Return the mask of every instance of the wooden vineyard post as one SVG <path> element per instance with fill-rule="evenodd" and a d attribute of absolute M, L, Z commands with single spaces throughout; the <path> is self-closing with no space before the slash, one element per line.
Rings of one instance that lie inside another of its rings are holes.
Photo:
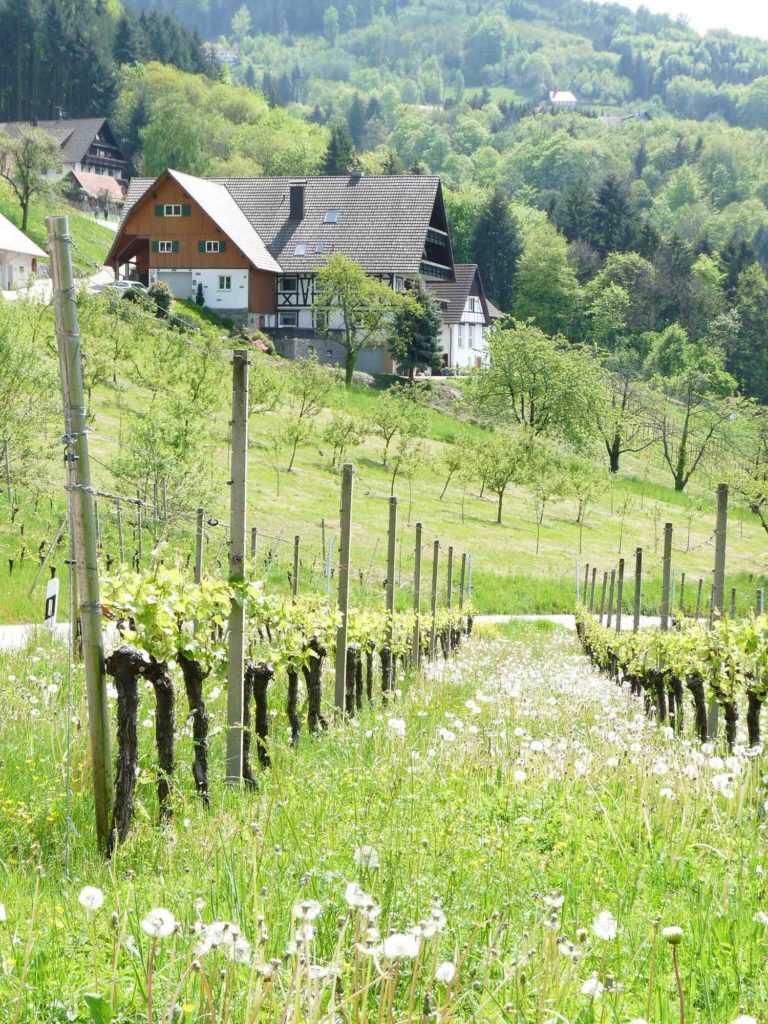
<path fill-rule="evenodd" d="M 725 572 L 728 510 L 728 485 L 722 483 L 718 485 L 716 498 L 717 504 L 715 536 L 715 559 L 713 581 L 713 601 L 712 620 L 720 618 L 724 612 L 725 592 Z"/>
<path fill-rule="evenodd" d="M 730 618 L 735 620 L 736 616 L 736 606 L 737 588 L 732 586 L 730 597 Z"/>
<path fill-rule="evenodd" d="M 295 535 L 294 540 L 293 565 L 292 572 L 292 596 L 294 603 L 297 599 L 299 590 L 300 557 L 300 535 Z"/>
<path fill-rule="evenodd" d="M 233 354 L 231 475 L 229 572 L 230 582 L 238 583 L 244 581 L 246 543 L 247 475 L 249 396 L 249 362 L 247 350 L 235 350 Z M 231 784 L 239 784 L 243 776 L 244 680 L 245 656 L 245 612 L 243 602 L 233 597 L 230 610 L 227 685 L 227 714 L 226 781 Z"/>
<path fill-rule="evenodd" d="M 616 574 L 616 570 L 612 568 L 610 575 L 610 584 L 606 624 L 607 628 L 611 627 L 613 612 L 613 608 Z"/>
<path fill-rule="evenodd" d="M 590 591 L 589 610 L 591 615 L 594 611 L 595 592 L 597 572 L 597 568 L 593 566 L 591 580 Z"/>
<path fill-rule="evenodd" d="M 204 509 L 198 506 L 196 514 L 196 543 L 195 560 L 194 577 L 195 583 L 200 583 L 202 578 L 203 558 L 204 528 Z"/>
<path fill-rule="evenodd" d="M 396 563 L 398 512 L 398 498 L 392 494 L 389 500 L 387 560 L 386 595 L 386 617 L 385 646 L 390 653 L 386 670 L 385 688 L 387 692 L 393 689 L 394 678 L 393 661 L 391 654 L 394 628 L 396 586 Z"/>
<path fill-rule="evenodd" d="M 623 591 L 625 564 L 625 560 L 621 557 L 618 567 L 617 590 L 616 613 L 616 632 L 618 635 L 621 631 L 622 621 L 622 609 Z"/>
<path fill-rule="evenodd" d="M 255 560 L 257 552 L 258 540 L 258 527 L 252 527 L 250 533 L 250 559 Z"/>
<path fill-rule="evenodd" d="M 643 551 L 642 547 L 637 547 L 635 554 L 635 586 L 634 599 L 633 622 L 633 632 L 638 632 L 640 625 L 642 594 L 642 577 Z"/>
<path fill-rule="evenodd" d="M 88 722 L 92 768 L 96 831 L 99 848 L 105 853 L 109 847 L 112 797 L 110 728 L 105 673 L 95 522 L 89 460 L 88 429 L 82 371 L 82 358 L 68 220 L 65 215 L 47 218 L 48 242 L 52 260 L 56 330 L 64 409 L 65 433 L 65 457 L 70 515 L 71 548 L 78 585 L 80 619 L 82 623 L 83 653 L 88 709 Z"/>
<path fill-rule="evenodd" d="M 599 620 L 600 624 L 602 624 L 605 612 L 606 597 L 608 578 L 608 573 L 606 570 L 603 575 Z"/>
<path fill-rule="evenodd" d="M 11 476 L 10 465 L 9 440 L 5 439 L 3 443 L 6 492 L 7 498 L 9 505 L 12 505 L 12 497 Z"/>
<path fill-rule="evenodd" d="M 467 554 L 463 552 L 461 560 L 459 594 L 459 611 L 462 612 L 464 607 L 466 581 L 467 559 Z"/>
<path fill-rule="evenodd" d="M 433 550 L 433 563 L 431 597 L 431 622 L 430 645 L 430 656 L 433 661 L 436 658 L 437 648 L 437 616 L 439 560 L 440 544 L 439 540 L 435 540 Z"/>
<path fill-rule="evenodd" d="M 700 620 L 702 599 L 703 587 L 704 580 L 701 577 L 698 582 L 695 612 L 695 617 L 696 621 Z"/>
<path fill-rule="evenodd" d="M 588 603 L 587 602 L 587 598 L 589 585 L 589 579 L 590 563 L 587 562 L 585 566 L 584 575 L 584 604 Z M 581 595 L 577 595 L 578 598 Z"/>
<path fill-rule="evenodd" d="M 670 604 L 671 565 L 673 530 L 673 523 L 665 523 L 664 534 L 661 607 L 660 612 L 660 628 L 664 631 L 669 630 Z"/>
<path fill-rule="evenodd" d="M 420 641 L 421 631 L 420 613 L 421 609 L 421 583 L 422 561 L 422 542 L 423 524 L 417 521 L 415 528 L 414 586 L 413 593 L 413 608 L 415 617 L 412 644 L 412 661 L 415 669 L 419 669 L 421 654 L 421 645 Z"/>
<path fill-rule="evenodd" d="M 681 618 L 684 618 L 685 614 L 685 592 L 686 572 L 681 572 L 680 593 L 679 609 L 681 614 Z"/>
<path fill-rule="evenodd" d="M 452 607 L 453 599 L 453 573 L 454 549 L 451 544 L 448 548 L 447 563 L 447 577 L 446 606 L 449 612 L 449 623 L 447 628 L 446 647 L 449 656 L 451 652 L 451 640 L 450 611 Z"/>
<path fill-rule="evenodd" d="M 756 611 L 758 615 L 762 615 L 764 612 L 764 588 L 760 587 L 757 591 L 756 596 Z"/>
<path fill-rule="evenodd" d="M 338 609 L 341 615 L 341 620 L 337 630 L 336 645 L 335 688 L 335 706 L 343 715 L 345 711 L 346 681 L 346 655 L 348 632 L 349 589 L 350 571 L 352 514 L 354 467 L 350 463 L 343 465 L 340 518 L 340 537 L 338 579 Z"/>

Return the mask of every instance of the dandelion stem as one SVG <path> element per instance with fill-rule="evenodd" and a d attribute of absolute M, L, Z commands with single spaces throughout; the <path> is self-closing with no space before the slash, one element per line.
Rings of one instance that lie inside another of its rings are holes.
<path fill-rule="evenodd" d="M 150 946 L 147 969 L 147 1018 L 148 1024 L 153 1024 L 153 981 L 154 967 L 157 939 L 153 937 Z"/>
<path fill-rule="evenodd" d="M 680 1020 L 681 1024 L 685 1024 L 684 1001 L 683 991 L 679 969 L 677 950 L 676 944 L 672 946 L 673 963 L 677 986 L 680 1009 Z"/>

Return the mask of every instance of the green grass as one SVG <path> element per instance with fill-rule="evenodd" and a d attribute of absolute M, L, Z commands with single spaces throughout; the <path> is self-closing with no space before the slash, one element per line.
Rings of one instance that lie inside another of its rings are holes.
<path fill-rule="evenodd" d="M 93 274 L 96 268 L 94 264 L 102 265 L 115 236 L 113 231 L 97 223 L 90 217 L 76 210 L 61 200 L 43 205 L 33 202 L 30 208 L 27 234 L 37 245 L 47 251 L 47 229 L 45 223 L 46 217 L 55 214 L 66 214 L 69 218 L 70 231 L 74 242 L 73 261 L 76 273 L 85 276 Z M 17 202 L 9 193 L 8 187 L 0 186 L 0 212 L 20 228 L 21 223 L 21 212 Z"/>
<path fill-rule="evenodd" d="M 146 1022 L 149 959 L 156 1021 L 165 1023 L 176 999 L 183 1024 L 210 1024 L 208 986 L 219 1024 L 284 1021 L 293 1003 L 301 1021 L 330 1021 L 338 1011 L 348 1020 L 417 1023 L 429 1004 L 441 1020 L 620 1022 L 642 1017 L 663 1024 L 680 1020 L 669 946 L 659 934 L 663 926 L 683 927 L 679 958 L 687 1021 L 727 1024 L 743 1009 L 762 1021 L 768 1011 L 768 930 L 754 915 L 768 910 L 764 876 L 764 767 L 740 753 L 725 767 L 645 721 L 639 704 L 587 668 L 570 637 L 546 624 L 512 624 L 464 648 L 454 666 L 436 677 L 404 678 L 402 697 L 391 707 L 364 709 L 358 725 L 335 725 L 319 739 L 303 736 L 296 752 L 287 747 L 282 678 L 271 687 L 271 770 L 261 774 L 258 792 L 232 790 L 223 784 L 225 699 L 220 678 L 205 684 L 212 717 L 210 811 L 196 801 L 189 766 L 193 752 L 179 694 L 175 816 L 164 829 L 157 826 L 151 688 L 142 690 L 139 714 L 140 763 L 135 822 L 129 840 L 110 864 L 101 860 L 94 846 L 82 681 L 76 669 L 69 718 L 66 655 L 51 644 L 0 658 L 2 773 L 0 777 L 0 894 L 8 917 L 0 927 L 2 1020 L 23 1024 L 90 1020 L 84 995 L 101 994 L 107 1019 L 128 1024 Z M 359 912 L 348 912 L 344 892 L 355 880 L 382 909 L 375 923 L 382 936 L 404 932 L 440 906 L 448 927 L 420 944 L 416 959 L 372 959 L 359 951 L 367 942 Z M 232 921 L 251 944 L 252 965 L 231 963 L 225 949 L 201 954 L 196 922 Z M 153 907 L 166 907 L 180 923 L 178 933 L 153 947 L 140 922 Z M 290 947 L 297 924 L 292 909 L 303 900 L 319 901 L 315 936 Z M 617 919 L 617 939 L 604 941 L 592 931 L 596 915 L 607 911 Z M 105 906 L 89 915 L 77 900 L 86 884 L 102 890 Z M 355 850 L 373 846 L 381 866 L 374 870 L 355 863 Z M 611 989 L 593 1002 L 581 989 L 594 974 Z M 450 992 L 433 975 L 442 961 L 457 966 Z M 733 799 L 720 795 L 712 780 L 731 772 Z M 66 788 L 68 720 L 71 724 L 71 799 Z M 64 869 L 67 813 L 71 818 L 67 874 Z M 402 739 L 387 723 L 402 718 Z M 262 979 L 273 958 L 273 981 Z"/>

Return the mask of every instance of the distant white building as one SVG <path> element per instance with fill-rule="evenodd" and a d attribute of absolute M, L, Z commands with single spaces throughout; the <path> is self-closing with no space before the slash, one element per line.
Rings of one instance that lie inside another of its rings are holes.
<path fill-rule="evenodd" d="M 0 213 L 0 290 L 13 290 L 24 286 L 36 278 L 38 260 L 47 258 L 47 254 L 4 216 Z"/>
<path fill-rule="evenodd" d="M 550 91 L 549 96 L 549 101 L 552 106 L 566 109 L 575 107 L 579 101 L 572 91 Z"/>

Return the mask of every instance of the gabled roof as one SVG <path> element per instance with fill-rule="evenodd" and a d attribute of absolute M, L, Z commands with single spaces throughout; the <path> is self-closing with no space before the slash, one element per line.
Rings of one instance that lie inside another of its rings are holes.
<path fill-rule="evenodd" d="M 89 195 L 97 198 L 106 192 L 111 200 L 117 203 L 122 203 L 124 196 L 124 189 L 117 179 L 109 175 L 103 175 L 87 172 L 72 170 L 70 175 L 81 189 Z"/>
<path fill-rule="evenodd" d="M 47 258 L 47 254 L 22 232 L 9 220 L 0 213 L 0 250 L 29 255 L 40 258 Z"/>
<path fill-rule="evenodd" d="M 322 176 L 299 179 L 286 177 L 230 178 L 214 179 L 215 183 L 226 190 L 286 273 L 312 272 L 318 268 L 332 251 L 343 253 L 370 273 L 395 273 L 413 276 L 419 273 L 426 235 L 436 203 L 443 204 L 439 177 L 423 175 L 354 175 Z M 304 184 L 304 217 L 300 220 L 289 219 L 289 188 L 296 182 Z M 124 216 L 154 182 L 148 179 L 132 179 L 124 208 Z M 325 223 L 328 210 L 339 212 L 335 223 Z M 211 183 L 210 179 L 189 179 L 194 181 Z"/>
<path fill-rule="evenodd" d="M 550 91 L 549 96 L 550 102 L 555 103 L 565 103 L 574 104 L 578 102 L 577 98 L 572 91 Z"/>
<path fill-rule="evenodd" d="M 477 265 L 473 264 L 454 264 L 455 281 L 428 281 L 427 285 L 431 293 L 444 309 L 442 319 L 445 324 L 457 324 L 462 321 L 467 299 L 473 292 L 473 285 L 478 284 L 474 292 L 480 298 L 485 316 L 486 324 L 490 323 L 491 316 L 489 308 L 490 304 L 485 296 Z"/>
<path fill-rule="evenodd" d="M 201 208 L 253 265 L 257 269 L 280 273 L 281 267 L 268 250 L 259 234 L 248 220 L 224 185 L 211 179 L 205 179 L 168 169 L 160 178 L 167 176 L 175 180 L 187 195 Z M 113 249 L 117 246 L 125 219 L 130 209 L 138 202 L 144 198 L 157 179 L 132 179 L 126 198 L 124 210 Z"/>
<path fill-rule="evenodd" d="M 18 137 L 22 128 L 35 127 L 44 130 L 55 137 L 61 145 L 61 158 L 63 163 L 79 163 L 86 154 L 98 132 L 102 129 L 106 121 L 105 117 L 93 117 L 95 118 L 46 120 L 38 121 L 33 125 L 28 122 L 12 122 L 0 124 L 0 132 L 4 132 L 11 137 Z"/>

